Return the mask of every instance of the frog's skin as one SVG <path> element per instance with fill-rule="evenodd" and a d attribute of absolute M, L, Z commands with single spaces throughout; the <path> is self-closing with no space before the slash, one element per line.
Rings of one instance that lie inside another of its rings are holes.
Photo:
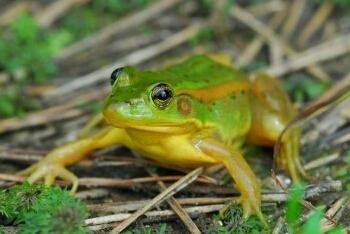
<path fill-rule="evenodd" d="M 58 148 L 49 153 L 46 158 L 21 173 L 28 176 L 29 182 L 34 182 L 42 178 L 48 186 L 53 183 L 57 176 L 73 182 L 72 192 L 76 190 L 78 185 L 78 178 L 64 167 L 79 161 L 88 155 L 91 151 L 116 144 L 121 144 L 145 156 L 161 163 L 187 169 L 222 163 L 234 180 L 236 187 L 240 192 L 245 218 L 252 214 L 258 214 L 261 218 L 260 205 L 261 201 L 260 186 L 258 180 L 240 152 L 240 146 L 245 142 L 258 145 L 272 146 L 290 119 L 295 115 L 295 111 L 287 96 L 281 89 L 276 80 L 264 75 L 253 75 L 249 80 L 245 75 L 225 64 L 216 62 L 205 56 L 198 55 L 192 57 L 181 63 L 159 71 L 137 71 L 131 67 L 117 69 L 112 75 L 112 91 L 106 100 L 103 109 L 104 118 L 110 126 L 91 136 L 73 142 Z M 281 152 L 278 157 L 277 163 L 279 167 L 286 170 L 295 181 L 303 171 L 299 162 L 298 149 L 299 131 L 293 131 L 283 137 Z"/>

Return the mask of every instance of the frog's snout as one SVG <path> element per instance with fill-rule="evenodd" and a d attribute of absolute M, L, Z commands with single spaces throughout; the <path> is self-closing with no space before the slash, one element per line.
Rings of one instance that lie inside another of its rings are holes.
<path fill-rule="evenodd" d="M 147 119 L 152 115 L 151 111 L 145 104 L 142 99 L 128 99 L 130 100 L 120 101 L 116 103 L 110 103 L 106 105 L 103 112 L 106 120 L 110 123 L 118 123 L 134 121 L 142 120 Z"/>

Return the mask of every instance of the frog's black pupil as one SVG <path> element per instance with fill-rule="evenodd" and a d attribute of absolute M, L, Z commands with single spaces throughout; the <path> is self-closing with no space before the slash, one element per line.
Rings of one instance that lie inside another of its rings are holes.
<path fill-rule="evenodd" d="M 156 95 L 156 98 L 161 100 L 165 100 L 169 98 L 170 97 L 170 93 L 169 90 L 165 89 L 159 89 L 159 90 Z"/>
<path fill-rule="evenodd" d="M 112 86 L 113 86 L 121 72 L 122 72 L 123 68 L 124 67 L 122 67 L 115 69 L 112 73 L 110 78 L 110 82 Z"/>
<path fill-rule="evenodd" d="M 165 101 L 170 98 L 171 98 L 172 94 L 170 89 L 169 88 L 166 84 L 158 84 L 158 85 L 154 87 L 153 92 L 153 99 L 157 99 L 161 101 Z"/>
<path fill-rule="evenodd" d="M 168 105 L 170 100 L 171 100 L 173 94 L 169 86 L 166 84 L 165 84 L 162 83 L 155 86 L 152 91 L 152 98 L 154 102 L 158 108 L 163 109 Z"/>

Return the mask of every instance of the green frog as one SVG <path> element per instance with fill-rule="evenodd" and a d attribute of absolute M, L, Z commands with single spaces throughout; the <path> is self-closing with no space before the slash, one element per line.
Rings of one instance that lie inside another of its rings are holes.
<path fill-rule="evenodd" d="M 234 68 L 225 60 L 221 60 L 217 57 L 211 58 L 204 55 L 195 55 L 180 63 L 155 71 L 139 71 L 130 66 L 118 68 L 110 75 L 112 89 L 103 106 L 103 117 L 109 125 L 93 135 L 72 142 L 52 150 L 46 157 L 21 173 L 28 176 L 28 181 L 33 183 L 41 179 L 50 186 L 57 176 L 72 182 L 72 193 L 78 188 L 78 178 L 65 167 L 78 162 L 95 150 L 113 145 L 123 145 L 144 156 L 165 165 L 188 169 L 216 164 L 223 164 L 233 179 L 236 187 L 241 194 L 240 199 L 244 212 L 244 218 L 256 213 L 261 219 L 261 194 L 259 181 L 241 153 L 241 147 L 243 143 L 266 146 L 273 146 L 289 121 L 296 115 L 296 111 L 288 97 L 275 79 L 263 74 L 255 74 L 248 76 Z M 299 160 L 299 131 L 291 131 L 282 138 L 281 151 L 277 158 L 277 165 L 288 173 L 296 181 L 304 172 Z"/>

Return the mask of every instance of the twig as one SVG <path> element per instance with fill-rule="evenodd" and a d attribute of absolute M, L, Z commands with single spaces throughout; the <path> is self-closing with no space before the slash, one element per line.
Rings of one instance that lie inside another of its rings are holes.
<path fill-rule="evenodd" d="M 77 78 L 72 81 L 67 83 L 48 93 L 45 97 L 50 99 L 56 96 L 61 96 L 75 91 L 82 88 L 92 85 L 99 82 L 103 80 L 110 75 L 110 74 L 116 67 L 120 67 L 126 64 L 131 65 L 136 65 L 148 60 L 177 46 L 185 42 L 192 37 L 197 34 L 200 29 L 204 26 L 204 23 L 193 23 L 192 25 L 177 33 L 167 38 L 161 42 L 147 47 L 139 50 L 132 53 L 112 64 Z"/>
<path fill-rule="evenodd" d="M 160 13 L 169 9 L 184 0 L 161 0 L 156 2 L 150 6 L 138 12 L 128 16 L 115 22 L 90 36 L 83 39 L 68 47 L 63 50 L 57 55 L 56 59 L 60 60 L 64 60 L 68 57 L 87 49 L 105 41 L 112 36 L 122 32 L 128 29 L 136 27 L 159 15 Z"/>
<path fill-rule="evenodd" d="M 303 136 L 302 140 L 302 144 L 305 144 L 309 142 L 313 141 L 319 137 L 320 133 L 326 133 L 330 134 L 336 130 L 340 127 L 345 124 L 346 118 L 341 117 L 341 113 L 339 116 L 337 113 L 338 112 L 347 106 L 347 103 L 350 103 L 350 100 L 345 100 L 334 108 L 330 113 L 323 117 L 321 121 L 320 120 L 315 129 L 312 129 Z M 307 104 L 304 108 L 305 110 L 316 109 L 318 107 L 322 107 L 322 103 L 326 103 L 338 96 L 343 93 L 350 89 L 350 84 L 350 73 L 349 73 L 330 88 L 324 93 L 316 99 Z"/>
<path fill-rule="evenodd" d="M 8 7 L 1 12 L 0 19 L 0 26 L 2 26 L 6 25 L 14 20 L 21 14 L 29 9 L 31 5 L 31 2 L 27 0 L 23 1 L 13 1 L 9 7 Z"/>
<path fill-rule="evenodd" d="M 89 210 L 96 212 L 111 212 L 116 213 L 120 212 L 133 211 L 145 205 L 151 201 L 149 200 L 139 200 L 137 201 L 132 201 L 111 203 L 101 204 L 96 204 L 88 205 Z M 315 184 L 306 187 L 305 192 L 303 196 L 305 200 L 306 199 L 318 197 L 325 193 L 329 193 L 342 191 L 342 186 L 340 181 L 330 181 L 330 182 Z M 198 205 L 221 204 L 234 200 L 238 201 L 240 196 L 235 196 L 233 197 L 208 197 L 186 198 L 177 198 L 178 202 L 182 205 Z M 270 203 L 271 202 L 285 202 L 288 198 L 288 194 L 284 192 L 279 192 L 277 193 L 272 192 L 268 193 L 262 193 L 262 202 Z"/>
<path fill-rule="evenodd" d="M 111 215 L 94 218 L 89 219 L 85 220 L 85 225 L 96 225 L 122 221 L 132 216 L 128 213 L 121 213 L 119 214 Z M 206 206 L 198 206 L 185 208 L 185 211 L 192 217 L 198 217 L 199 214 L 209 213 L 217 211 L 223 208 L 225 206 L 223 205 L 210 205 Z M 176 214 L 171 210 L 164 210 L 160 211 L 151 211 L 144 213 L 145 216 L 150 218 L 151 217 L 166 217 L 173 216 Z M 87 229 L 93 228 L 93 226 L 88 226 Z"/>
<path fill-rule="evenodd" d="M 340 214 L 344 209 L 346 207 L 346 203 L 348 203 L 348 198 L 344 198 L 344 197 L 339 199 L 327 210 L 326 215 L 327 216 L 331 217 L 337 221 L 340 219 L 341 215 L 337 215 L 339 217 L 335 217 L 336 215 L 336 214 Z M 335 224 L 324 218 L 321 221 L 322 231 L 325 232 L 329 231 L 331 228 L 335 226 Z"/>
<path fill-rule="evenodd" d="M 145 177 L 126 179 L 97 178 L 91 177 L 83 178 L 85 177 L 79 178 L 79 185 L 89 187 L 128 187 L 135 184 L 142 183 L 147 183 L 159 181 L 174 181 L 182 178 L 182 176 L 175 176 L 167 176 L 149 177 Z M 24 176 L 20 176 L 0 173 L 0 180 L 18 182 L 26 181 Z M 57 180 L 55 184 L 62 186 L 66 186 L 70 185 L 70 182 Z M 211 181 L 201 177 L 196 179 L 198 182 L 211 183 Z"/>
<path fill-rule="evenodd" d="M 349 89 L 350 85 L 350 73 L 349 73 L 346 75 L 320 96 L 316 99 L 307 104 L 304 109 L 308 109 L 321 103 L 329 99 L 330 99 L 338 94 L 343 92 L 345 90 Z"/>
<path fill-rule="evenodd" d="M 240 56 L 236 64 L 238 68 L 250 63 L 254 59 L 261 49 L 264 43 L 264 38 L 260 36 L 256 36 L 252 42 L 248 45 Z M 276 13 L 270 21 L 269 26 L 274 30 L 278 28 L 283 21 L 286 12 L 282 11 L 277 13 Z"/>
<path fill-rule="evenodd" d="M 147 45 L 153 42 L 153 43 L 157 40 L 163 40 L 165 36 L 169 34 L 169 33 L 162 31 L 158 32 L 156 32 L 149 35 L 149 34 L 144 35 L 144 32 L 125 38 L 118 40 L 112 42 L 108 47 L 104 53 L 104 54 L 108 53 L 109 54 L 114 54 L 129 50 L 131 51 L 135 49 L 135 48 L 139 48 Z"/>
<path fill-rule="evenodd" d="M 331 141 L 331 145 L 333 146 L 346 143 L 346 142 L 350 142 L 350 127 L 346 127 L 348 128 L 342 129 L 342 130 L 338 132 L 337 136 L 332 139 Z"/>
<path fill-rule="evenodd" d="M 342 35 L 336 38 L 306 50 L 283 64 L 276 66 L 269 67 L 266 71 L 269 73 L 279 76 L 279 75 L 283 75 L 289 72 L 299 70 L 306 67 L 313 65 L 317 63 L 336 58 L 347 53 L 349 53 L 350 49 L 350 34 L 345 34 L 347 35 Z"/>
<path fill-rule="evenodd" d="M 318 197 L 323 193 L 333 191 L 341 191 L 343 190 L 342 186 L 342 182 L 339 180 L 335 180 L 337 181 L 328 181 L 323 183 L 313 184 L 306 186 L 305 191 L 303 197 L 306 199 L 317 197 Z"/>
<path fill-rule="evenodd" d="M 167 201 L 169 205 L 172 209 L 178 216 L 183 223 L 187 228 L 190 233 L 195 234 L 199 234 L 201 233 L 197 226 L 196 225 L 192 220 L 185 210 L 182 208 L 178 200 L 171 196 Z M 158 181 L 157 183 L 161 190 L 166 190 L 167 187 L 166 186 L 163 181 Z M 159 176 L 154 172 L 152 172 L 148 167 L 147 169 L 148 173 L 152 176 Z"/>
<path fill-rule="evenodd" d="M 255 15 L 262 16 L 273 13 L 283 11 L 287 6 L 286 2 L 279 0 L 268 0 L 270 1 L 265 1 L 255 4 L 248 6 L 248 10 L 251 14 Z"/>
<path fill-rule="evenodd" d="M 131 201 L 111 203 L 100 204 L 96 204 L 88 205 L 88 209 L 93 212 L 103 212 L 120 213 L 130 211 L 134 211 L 144 206 L 151 201 L 150 199 L 147 199 L 143 200 Z M 180 205 L 190 205 L 194 206 L 218 204 L 222 204 L 233 200 L 237 200 L 240 198 L 238 197 L 200 197 L 196 198 L 179 198 L 177 199 Z"/>
<path fill-rule="evenodd" d="M 110 193 L 110 191 L 106 189 L 102 189 L 98 188 L 100 189 L 91 189 L 84 191 L 79 192 L 74 195 L 77 198 L 82 199 L 80 200 L 93 199 L 102 198 L 108 196 Z"/>
<path fill-rule="evenodd" d="M 270 64 L 273 66 L 277 66 L 282 63 L 283 57 L 283 52 L 280 47 L 279 45 L 270 43 L 269 46 L 269 50 Z"/>
<path fill-rule="evenodd" d="M 281 229 L 282 229 L 285 222 L 284 218 L 282 217 L 284 216 L 280 216 L 277 221 L 272 233 L 273 234 L 280 234 Z"/>
<path fill-rule="evenodd" d="M 4 148 L 0 147 L 0 159 L 3 160 L 8 160 L 20 162 L 26 162 L 30 163 L 35 162 L 43 158 L 43 155 L 34 154 L 30 153 L 24 153 L 26 152 L 18 153 L 9 151 L 6 149 L 2 149 Z"/>
<path fill-rule="evenodd" d="M 86 94 L 82 95 L 71 101 L 67 103 L 38 111 L 33 112 L 29 114 L 24 118 L 13 118 L 7 119 L 0 121 L 0 134 L 7 132 L 19 130 L 25 128 L 32 127 L 40 125 L 47 124 L 51 122 L 79 116 L 85 112 L 79 109 L 70 109 L 87 102 L 99 99 L 108 91 L 102 90 L 97 90 Z"/>
<path fill-rule="evenodd" d="M 303 197 L 304 198 L 299 201 L 300 204 L 309 210 L 313 210 L 316 208 L 310 202 L 305 200 L 306 198 L 307 200 L 306 193 L 304 193 Z M 274 172 L 273 170 L 272 172 L 272 177 L 276 182 L 277 186 L 278 184 L 282 190 L 286 193 L 288 193 L 289 192 L 287 188 L 285 188 L 278 178 Z M 332 218 L 326 215 L 324 215 L 324 219 L 325 218 L 331 222 L 334 223 L 336 223 Z M 315 195 L 318 194 L 316 191 Z M 341 184 L 341 180 L 340 183 Z M 343 186 L 339 186 L 341 187 Z M 311 194 L 313 194 L 312 192 Z"/>
<path fill-rule="evenodd" d="M 193 212 L 191 211 L 196 209 L 201 210 L 206 207 L 216 207 L 220 209 L 226 205 L 220 203 L 226 203 L 226 202 L 239 199 L 239 197 L 226 197 L 222 198 L 218 197 L 203 197 L 201 198 L 179 198 L 178 200 L 181 205 L 200 205 L 194 207 L 184 208 L 187 213 L 193 218 Z M 116 213 L 120 212 L 133 211 L 148 204 L 152 200 L 140 200 L 138 201 L 133 201 L 121 202 L 109 204 L 110 203 L 104 204 L 89 205 L 89 210 L 96 212 L 112 212 Z M 328 187 L 325 190 L 319 189 L 319 193 L 312 192 L 318 186 L 322 186 L 325 184 L 319 184 L 312 187 L 307 187 L 304 195 L 304 199 L 307 199 L 311 197 L 320 196 L 324 193 L 335 192 L 340 192 L 341 186 L 339 188 L 339 181 L 335 181 L 330 183 L 324 188 Z M 123 220 L 130 216 L 130 214 L 120 213 L 119 214 L 103 216 L 86 220 L 86 225 L 96 225 L 105 223 L 122 221 Z M 282 202 L 286 201 L 288 197 L 288 193 L 273 193 L 269 194 L 262 194 L 262 202 Z M 160 211 L 153 211 L 156 213 L 148 212 L 144 214 L 147 217 L 153 216 L 149 214 L 154 214 L 163 215 L 164 213 Z M 163 212 L 168 213 L 168 210 Z"/>
<path fill-rule="evenodd" d="M 8 83 L 10 79 L 10 77 L 7 73 L 3 72 L 0 72 L 0 86 Z M 1 19 L 0 21 L 1 23 Z"/>
<path fill-rule="evenodd" d="M 298 54 L 287 44 L 287 42 L 274 33 L 271 29 L 257 19 L 252 15 L 243 9 L 236 5 L 232 8 L 231 13 L 231 15 L 236 19 L 243 23 L 258 33 L 267 40 L 271 43 L 275 43 L 280 45 L 280 46 L 286 54 L 290 57 L 294 57 Z M 315 66 L 312 66 L 307 68 L 308 71 L 316 77 L 322 80 L 329 80 L 329 77 L 319 68 Z"/>
<path fill-rule="evenodd" d="M 282 34 L 284 38 L 286 38 L 290 37 L 296 28 L 304 10 L 307 1 L 305 0 L 296 0 L 291 3 L 291 5 L 289 15 L 288 14 L 287 20 L 282 30 Z"/>
<path fill-rule="evenodd" d="M 59 0 L 53 2 L 43 9 L 42 9 L 34 16 L 38 24 L 42 27 L 49 27 L 54 21 L 60 17 L 67 11 L 73 8 L 89 2 L 91 0 Z"/>
<path fill-rule="evenodd" d="M 27 116 L 26 121 L 20 122 L 22 121 L 18 119 L 20 118 L 15 118 L 7 120 L 0 122 L 0 134 L 7 132 L 9 132 L 31 127 L 41 125 L 48 124 L 48 123 L 61 121 L 78 117 L 84 114 L 85 113 L 83 110 L 79 109 L 74 109 L 66 110 L 65 112 L 61 112 L 57 110 L 53 113 L 48 113 L 40 112 L 40 117 L 39 115 Z M 58 114 L 53 114 L 55 113 L 60 113 Z"/>
<path fill-rule="evenodd" d="M 309 162 L 304 165 L 304 169 L 307 170 L 312 170 L 325 165 L 329 163 L 337 160 L 338 158 L 339 160 L 339 152 L 335 153 L 334 153 L 325 157 L 319 158 Z"/>
<path fill-rule="evenodd" d="M 332 12 L 333 8 L 333 4 L 326 2 L 324 2 L 316 11 L 316 12 L 301 32 L 299 36 L 297 41 L 297 45 L 300 47 L 304 47 L 305 43 L 307 43 L 312 36 L 320 27 L 324 25 L 325 22 L 329 16 Z"/>
<path fill-rule="evenodd" d="M 137 211 L 117 226 L 110 232 L 112 233 L 119 233 L 122 231 L 132 223 L 139 217 L 156 205 L 167 199 L 191 183 L 203 172 L 203 168 L 197 168 L 170 186 L 166 189 L 160 194 L 155 197 L 152 201 L 142 208 Z"/>

